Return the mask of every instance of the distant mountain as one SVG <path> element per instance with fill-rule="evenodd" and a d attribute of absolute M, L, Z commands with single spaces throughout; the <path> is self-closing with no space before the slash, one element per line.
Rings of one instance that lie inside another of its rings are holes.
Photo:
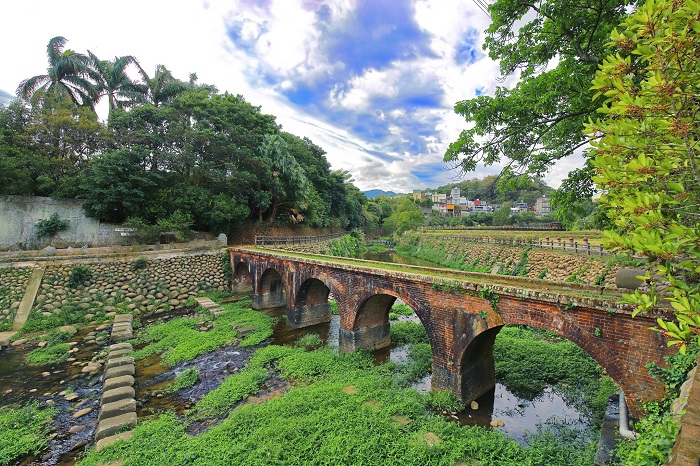
<path fill-rule="evenodd" d="M 365 194 L 368 199 L 370 199 L 381 196 L 394 196 L 398 195 L 394 192 L 392 191 L 385 191 L 377 189 L 373 189 L 373 190 L 364 191 L 363 193 Z"/>

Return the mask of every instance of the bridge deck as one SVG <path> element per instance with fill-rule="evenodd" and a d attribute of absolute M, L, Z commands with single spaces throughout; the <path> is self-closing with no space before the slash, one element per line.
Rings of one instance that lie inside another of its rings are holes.
<path fill-rule="evenodd" d="M 536 293 L 540 298 L 550 294 L 558 300 L 563 296 L 574 299 L 598 300 L 603 301 L 606 307 L 615 302 L 617 309 L 627 307 L 623 301 L 621 291 L 614 288 L 574 283 L 558 282 L 542 279 L 472 272 L 467 272 L 445 268 L 435 268 L 358 259 L 302 253 L 250 246 L 229 247 L 230 251 L 236 251 L 273 256 L 282 259 L 289 259 L 307 263 L 328 266 L 339 266 L 345 269 L 352 269 L 368 273 L 389 272 L 393 274 L 407 274 L 413 276 L 422 276 L 428 281 L 439 284 L 446 281 L 455 281 L 490 286 L 506 291 L 506 288 L 526 290 Z"/>

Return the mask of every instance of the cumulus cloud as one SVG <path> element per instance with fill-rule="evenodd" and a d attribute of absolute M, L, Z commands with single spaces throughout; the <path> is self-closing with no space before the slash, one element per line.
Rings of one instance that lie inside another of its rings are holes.
<path fill-rule="evenodd" d="M 31 10 L 43 11 L 33 21 L 33 31 L 30 35 L 21 23 L 8 23 L 0 31 L 0 40 L 19 45 L 5 50 L 5 61 L 15 64 L 0 75 L 0 88 L 13 90 L 21 80 L 46 71 L 45 47 L 51 36 L 64 35 L 70 48 L 81 51 L 89 49 L 102 58 L 134 54 L 149 73 L 162 63 L 182 79 L 196 71 L 200 82 L 214 84 L 220 90 L 242 95 L 267 113 L 274 114 L 286 131 L 308 137 L 325 149 L 333 168 L 350 170 L 361 190 L 375 188 L 406 192 L 413 189 L 446 184 L 454 175 L 441 160 L 447 147 L 468 124 L 451 110 L 457 101 L 494 93 L 500 69 L 483 51 L 484 32 L 491 20 L 470 0 L 218 0 L 178 3 L 176 7 L 166 0 L 144 2 L 125 0 L 117 10 L 85 0 L 76 1 L 68 11 L 58 4 L 27 0 L 23 5 L 4 7 L 9 16 Z M 128 26 L 129 34 L 111 34 L 97 18 L 109 17 L 110 24 Z M 499 167 L 480 168 L 475 177 L 495 172 Z M 560 180 L 563 170 L 556 167 L 552 180 Z M 512 85 L 517 76 L 501 85 Z"/>

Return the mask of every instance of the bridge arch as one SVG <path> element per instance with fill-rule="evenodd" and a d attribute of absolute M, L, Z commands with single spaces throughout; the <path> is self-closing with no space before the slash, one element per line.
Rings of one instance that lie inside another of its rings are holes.
<path fill-rule="evenodd" d="M 267 268 L 262 273 L 256 284 L 254 281 L 254 292 L 252 296 L 252 307 L 255 309 L 262 309 L 285 306 L 286 302 L 285 284 L 281 273 L 274 268 Z"/>
<path fill-rule="evenodd" d="M 329 300 L 330 289 L 321 279 L 312 277 L 304 280 L 296 291 L 293 304 L 287 307 L 287 314 L 288 324 L 294 328 L 300 328 L 327 322 L 331 320 L 331 312 Z"/>
<path fill-rule="evenodd" d="M 232 291 L 240 292 L 253 291 L 252 277 L 249 264 L 243 261 L 238 261 L 233 268 L 232 287 Z"/>
<path fill-rule="evenodd" d="M 457 372 L 460 383 L 460 392 L 465 399 L 475 399 L 492 389 L 495 385 L 495 363 L 493 349 L 496 337 L 505 324 L 530 326 L 553 332 L 577 345 L 596 361 L 625 393 L 634 393 L 629 376 L 620 369 L 624 366 L 610 346 L 609 342 L 604 342 L 588 331 L 569 321 L 559 313 L 528 312 L 521 307 L 518 312 L 510 312 L 507 307 L 500 313 L 500 319 L 494 319 L 489 325 L 485 325 L 475 331 L 467 345 L 457 357 Z"/>

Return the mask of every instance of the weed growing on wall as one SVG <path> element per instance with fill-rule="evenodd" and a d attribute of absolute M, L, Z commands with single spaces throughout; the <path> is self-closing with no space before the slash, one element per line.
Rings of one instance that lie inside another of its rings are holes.
<path fill-rule="evenodd" d="M 72 288 L 76 288 L 82 285 L 86 282 L 90 280 L 92 276 L 92 269 L 87 266 L 74 266 L 71 270 L 70 275 L 68 279 L 68 287 Z"/>
<path fill-rule="evenodd" d="M 61 219 L 58 213 L 54 213 L 47 219 L 38 220 L 35 226 L 35 235 L 38 240 L 44 237 L 53 237 L 59 232 L 67 230 L 70 224 L 69 220 L 65 219 Z"/>

